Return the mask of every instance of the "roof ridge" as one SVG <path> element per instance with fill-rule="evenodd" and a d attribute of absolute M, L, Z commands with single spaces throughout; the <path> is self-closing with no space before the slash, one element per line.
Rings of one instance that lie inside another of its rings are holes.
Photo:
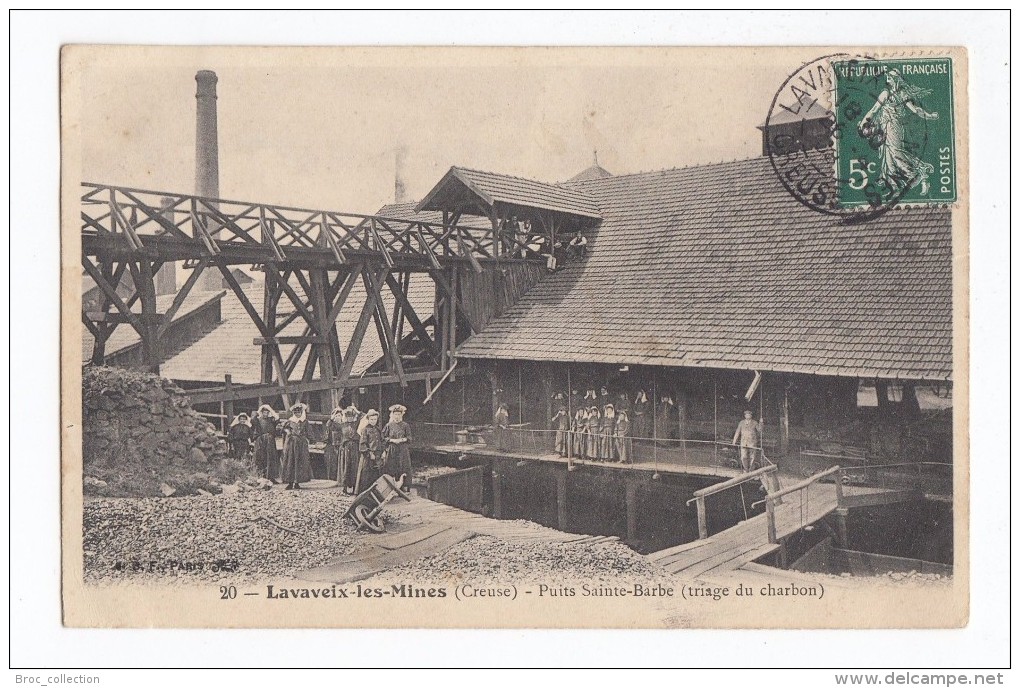
<path fill-rule="evenodd" d="M 584 184 L 592 182 L 603 182 L 611 179 L 613 180 L 644 175 L 651 175 L 669 172 L 701 168 L 716 167 L 724 165 L 731 165 L 759 160 L 766 160 L 768 157 L 759 155 L 746 158 L 740 158 L 732 160 L 722 160 L 717 162 L 701 163 L 693 163 L 689 165 L 628 173 L 614 174 L 610 177 L 582 180 L 572 182 L 570 181 L 559 182 L 558 185 L 573 184 Z"/>
<path fill-rule="evenodd" d="M 541 184 L 552 187 L 558 188 L 562 188 L 561 183 L 557 182 L 550 182 L 532 178 L 485 170 L 463 167 L 454 165 L 450 168 L 466 172 L 473 172 L 483 174 L 487 174 L 510 179 Z M 570 191 L 577 191 L 572 189 L 567 189 Z"/>

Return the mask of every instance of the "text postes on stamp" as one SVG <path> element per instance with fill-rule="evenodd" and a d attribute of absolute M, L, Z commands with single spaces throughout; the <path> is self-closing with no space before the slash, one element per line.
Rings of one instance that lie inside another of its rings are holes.
<path fill-rule="evenodd" d="M 809 208 L 854 222 L 868 220 L 899 204 L 944 203 L 956 201 L 956 185 L 951 60 L 947 58 L 883 59 L 837 53 L 808 62 L 788 77 L 775 95 L 763 128 L 766 133 L 766 152 L 779 180 L 791 195 Z"/>
<path fill-rule="evenodd" d="M 898 203 L 945 203 L 957 200 L 956 186 L 952 89 L 952 61 L 948 58 L 833 61 L 836 139 L 838 188 L 838 203 L 842 208 L 881 207 L 891 199 Z"/>

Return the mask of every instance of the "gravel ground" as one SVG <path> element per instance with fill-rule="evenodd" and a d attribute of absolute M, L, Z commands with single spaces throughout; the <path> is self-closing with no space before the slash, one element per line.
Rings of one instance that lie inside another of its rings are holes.
<path fill-rule="evenodd" d="M 295 570 L 316 566 L 363 547 L 364 537 L 356 535 L 353 525 L 342 517 L 352 498 L 336 490 L 287 491 L 276 489 L 268 491 L 244 491 L 232 494 L 175 498 L 94 498 L 84 502 L 84 574 L 87 582 L 149 581 L 191 583 L 215 581 L 253 581 L 291 575 Z M 262 516 L 299 533 L 286 531 L 258 518 Z M 213 570 L 219 562 L 226 562 L 229 570 Z M 196 565 L 187 571 L 186 564 Z"/>
<path fill-rule="evenodd" d="M 641 582 L 660 579 L 662 574 L 640 555 L 622 544 L 610 542 L 591 545 L 539 542 L 515 542 L 487 536 L 476 536 L 442 552 L 390 570 L 379 576 L 387 578 L 406 578 L 418 581 L 448 582 L 453 577 L 459 582 L 486 583 L 546 583 L 562 581 L 607 582 Z"/>

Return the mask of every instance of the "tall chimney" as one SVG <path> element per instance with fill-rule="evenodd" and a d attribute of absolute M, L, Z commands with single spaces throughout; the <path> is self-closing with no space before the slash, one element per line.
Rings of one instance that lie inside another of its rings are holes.
<path fill-rule="evenodd" d="M 177 263 L 174 261 L 167 261 L 157 272 L 155 276 L 155 287 L 157 295 L 177 294 L 176 273 Z M 161 215 L 171 223 L 175 222 L 173 212 L 170 208 L 174 203 L 174 198 L 170 197 L 161 197 Z"/>
<path fill-rule="evenodd" d="M 195 77 L 197 84 L 196 173 L 196 195 L 211 198 L 219 198 L 218 169 L 217 99 L 216 91 L 217 77 L 214 71 L 200 70 Z"/>
<path fill-rule="evenodd" d="M 404 203 L 407 199 L 406 186 L 404 176 L 404 169 L 406 160 L 407 150 L 403 145 L 396 149 L 395 160 L 395 192 L 394 199 L 396 203 Z"/>
<path fill-rule="evenodd" d="M 207 198 L 219 198 L 217 111 L 216 85 L 218 80 L 216 74 L 210 70 L 199 70 L 195 77 L 197 84 L 196 98 L 197 104 L 196 133 L 196 164 L 195 195 Z M 221 288 L 219 271 L 210 267 L 205 270 L 196 286 L 201 291 L 214 291 Z M 211 221 L 209 229 L 214 229 Z"/>

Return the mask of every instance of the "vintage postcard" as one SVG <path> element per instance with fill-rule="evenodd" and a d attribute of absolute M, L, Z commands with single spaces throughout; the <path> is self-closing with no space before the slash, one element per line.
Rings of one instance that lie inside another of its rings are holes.
<path fill-rule="evenodd" d="M 244 48 L 71 45 L 61 52 L 62 210 L 62 515 L 64 624 L 75 627 L 646 628 L 953 628 L 968 623 L 968 62 L 964 49 L 896 46 L 765 48 Z"/>

